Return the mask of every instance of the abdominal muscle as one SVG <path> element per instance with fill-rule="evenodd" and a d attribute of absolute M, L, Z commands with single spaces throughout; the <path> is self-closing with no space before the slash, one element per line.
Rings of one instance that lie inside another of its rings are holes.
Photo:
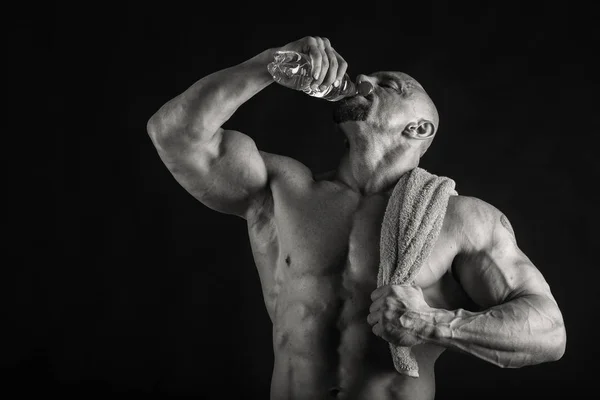
<path fill-rule="evenodd" d="M 419 365 L 419 379 L 402 375 L 395 370 L 387 342 L 373 334 L 367 320 L 371 302 L 370 295 L 377 285 L 380 228 L 388 197 L 381 194 L 363 198 L 347 192 L 332 184 L 289 186 L 288 180 L 278 186 L 273 186 L 273 201 L 266 204 L 249 223 L 249 236 L 263 291 L 266 307 L 273 323 L 274 366 L 271 387 L 271 400 L 314 399 L 327 399 L 434 399 L 434 362 L 444 349 L 431 345 L 420 345 L 412 348 Z M 426 272 L 434 269 L 429 267 L 421 267 L 421 286 L 428 302 L 427 292 L 441 292 L 436 286 L 440 274 Z M 451 258 L 443 257 L 435 265 L 445 265 L 451 263 Z"/>
<path fill-rule="evenodd" d="M 290 280 L 277 302 L 273 327 L 274 365 L 271 388 L 271 399 L 405 399 L 434 399 L 434 362 L 441 352 L 441 348 L 425 345 L 413 347 L 413 351 L 419 363 L 419 379 L 399 374 L 394 368 L 388 343 L 372 333 L 370 325 L 366 321 L 370 303 L 369 292 L 357 293 L 341 299 L 339 293 L 351 294 L 339 288 L 340 277 L 304 277 L 297 280 Z"/>

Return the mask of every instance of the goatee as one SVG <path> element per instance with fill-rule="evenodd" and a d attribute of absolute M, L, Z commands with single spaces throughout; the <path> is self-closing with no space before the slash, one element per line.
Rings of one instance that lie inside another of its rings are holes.
<path fill-rule="evenodd" d="M 364 121 L 366 120 L 369 108 L 369 104 L 361 102 L 354 101 L 354 98 L 350 97 L 350 98 L 343 99 L 335 103 L 333 110 L 333 118 L 335 123 L 340 123 L 350 121 Z"/>

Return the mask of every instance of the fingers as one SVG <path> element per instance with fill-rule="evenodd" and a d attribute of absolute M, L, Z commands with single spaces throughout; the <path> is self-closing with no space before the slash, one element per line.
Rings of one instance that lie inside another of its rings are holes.
<path fill-rule="evenodd" d="M 323 40 L 324 44 L 324 50 L 328 60 L 329 60 L 329 66 L 326 72 L 323 80 L 321 86 L 321 90 L 326 88 L 334 83 L 337 77 L 338 63 L 337 56 L 330 43 L 328 39 L 324 38 Z"/>
<path fill-rule="evenodd" d="M 376 335 L 381 337 L 383 334 L 383 327 L 381 323 L 376 323 L 376 324 L 372 326 L 372 332 Z"/>
<path fill-rule="evenodd" d="M 308 52 L 311 58 L 312 67 L 312 73 L 314 80 L 312 84 L 312 88 L 322 90 L 332 85 L 337 82 L 338 87 L 341 82 L 347 69 L 347 63 L 333 48 L 328 38 L 320 37 L 310 37 L 308 40 Z"/>
<path fill-rule="evenodd" d="M 371 293 L 371 300 L 374 301 L 380 297 L 388 293 L 390 287 L 389 285 L 385 285 L 380 287 L 379 287 Z"/>
<path fill-rule="evenodd" d="M 374 325 L 374 324 L 379 322 L 381 314 L 380 312 L 371 312 L 367 317 L 367 321 L 370 325 Z"/>
<path fill-rule="evenodd" d="M 320 77 L 321 73 L 322 65 L 322 61 L 324 54 L 321 50 L 319 43 L 319 41 L 315 38 L 312 37 L 307 39 L 308 45 L 308 52 L 311 58 L 312 72 L 313 77 L 316 81 Z"/>
<path fill-rule="evenodd" d="M 369 314 L 366 320 L 371 324 L 372 324 L 378 321 L 383 317 L 387 319 L 394 318 L 395 313 L 404 309 L 393 298 L 386 296 L 382 296 L 370 305 Z"/>
<path fill-rule="evenodd" d="M 329 68 L 330 62 L 329 57 L 325 49 L 326 44 L 323 38 L 319 37 L 315 37 L 314 39 L 319 56 L 315 61 L 313 65 L 313 76 L 315 79 L 311 85 L 312 89 L 319 89 L 323 82 Z"/>
<path fill-rule="evenodd" d="M 334 85 L 335 87 L 339 86 L 343 80 L 344 76 L 346 73 L 348 66 L 347 62 L 341 57 L 337 51 L 333 50 L 336 56 L 336 58 L 338 63 L 337 70 L 337 74 L 335 78 Z"/>
<path fill-rule="evenodd" d="M 382 296 L 380 297 L 374 301 L 372 303 L 370 307 L 369 312 L 375 312 L 380 309 L 383 305 L 387 297 L 388 296 Z"/>

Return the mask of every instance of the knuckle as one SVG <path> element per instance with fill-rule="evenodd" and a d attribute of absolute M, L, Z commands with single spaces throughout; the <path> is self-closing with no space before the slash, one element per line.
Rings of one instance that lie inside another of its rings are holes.
<path fill-rule="evenodd" d="M 392 324 L 388 323 L 387 323 L 385 324 L 384 325 L 384 332 L 388 334 L 392 334 L 394 332 L 394 328 Z"/>

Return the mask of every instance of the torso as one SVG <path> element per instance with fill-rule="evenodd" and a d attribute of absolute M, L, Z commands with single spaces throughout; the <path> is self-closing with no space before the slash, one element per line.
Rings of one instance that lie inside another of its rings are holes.
<path fill-rule="evenodd" d="M 419 378 L 405 377 L 394 370 L 388 343 L 373 334 L 367 321 L 371 292 L 376 289 L 379 258 L 380 230 L 389 194 L 362 196 L 340 183 L 327 180 L 314 180 L 308 169 L 293 160 L 267 160 L 267 167 L 278 172 L 271 182 L 270 191 L 248 220 L 249 235 L 263 290 L 266 307 L 273 323 L 274 368 L 271 386 L 271 399 L 412 399 L 434 399 L 434 363 L 444 348 L 426 344 L 412 347 L 419 364 Z M 452 275 L 451 268 L 457 247 L 445 223 L 429 258 L 421 268 L 414 282 L 422 288 L 427 304 L 433 307 L 452 309 L 468 306 L 468 298 Z"/>

